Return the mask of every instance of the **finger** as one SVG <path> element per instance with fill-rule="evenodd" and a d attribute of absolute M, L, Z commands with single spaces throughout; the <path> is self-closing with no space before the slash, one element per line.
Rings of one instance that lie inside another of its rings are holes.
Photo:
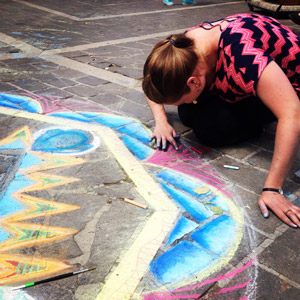
<path fill-rule="evenodd" d="M 298 218 L 296 214 L 292 211 L 290 211 L 287 215 L 289 219 L 291 219 L 295 226 L 296 224 L 298 228 L 299 226 L 300 228 L 300 223 Z"/>
<path fill-rule="evenodd" d="M 167 146 L 167 142 L 166 138 L 163 138 L 162 141 L 162 150 L 165 150 Z"/>
<path fill-rule="evenodd" d="M 175 131 L 174 129 L 173 135 L 175 142 L 175 144 L 173 145 L 176 150 L 179 150 L 178 143 L 180 143 L 180 137 L 178 134 L 177 136 Z"/>
<path fill-rule="evenodd" d="M 296 210 L 297 213 L 300 213 L 300 207 L 299 207 L 295 205 L 293 205 L 293 210 Z"/>
<path fill-rule="evenodd" d="M 261 212 L 266 219 L 269 215 L 269 213 L 267 207 L 263 201 L 261 199 L 260 201 L 259 199 L 258 204 L 260 208 Z"/>
<path fill-rule="evenodd" d="M 173 146 L 177 151 L 178 149 L 178 148 L 175 138 L 170 138 L 169 141 Z"/>
<path fill-rule="evenodd" d="M 160 138 L 156 138 L 156 141 L 157 149 L 161 150 L 162 144 L 162 142 Z"/>
<path fill-rule="evenodd" d="M 278 217 L 284 222 L 288 225 L 295 228 L 296 227 L 298 226 L 290 220 L 283 212 L 282 214 L 278 214 Z"/>

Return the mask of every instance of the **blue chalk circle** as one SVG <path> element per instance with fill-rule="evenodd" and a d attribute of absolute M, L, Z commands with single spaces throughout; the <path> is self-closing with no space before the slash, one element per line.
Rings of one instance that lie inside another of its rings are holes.
<path fill-rule="evenodd" d="M 89 132 L 76 129 L 51 128 L 49 129 L 41 131 L 38 136 L 35 140 L 32 146 L 32 150 L 37 151 L 41 151 L 45 152 L 66 154 L 70 155 L 75 154 L 81 154 L 85 152 L 89 151 L 99 145 L 99 141 Z"/>

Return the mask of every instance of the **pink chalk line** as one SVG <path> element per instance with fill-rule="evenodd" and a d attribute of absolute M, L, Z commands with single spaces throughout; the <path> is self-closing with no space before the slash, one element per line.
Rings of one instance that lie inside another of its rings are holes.
<path fill-rule="evenodd" d="M 183 160 L 185 161 L 187 160 L 195 162 L 199 162 L 203 161 L 201 159 L 185 158 L 182 157 L 186 157 L 191 156 L 194 154 L 188 150 L 190 149 L 187 149 L 181 153 L 178 153 L 176 150 L 165 152 L 158 150 L 149 158 L 144 162 L 151 163 L 157 165 L 163 166 L 167 166 L 174 169 L 180 165 L 185 165 L 188 171 L 188 166 L 190 166 L 194 169 L 204 172 L 215 177 L 220 177 L 217 173 L 208 171 L 204 168 L 208 168 L 212 169 L 213 167 L 206 165 L 197 165 L 186 162 L 177 162 L 179 161 L 177 160 L 183 158 Z M 223 185 L 220 181 L 218 184 Z M 179 149 L 181 149 L 183 145 L 181 145 Z"/>
<path fill-rule="evenodd" d="M 187 160 L 195 162 L 202 162 L 202 159 L 185 158 L 193 155 L 194 153 L 187 149 L 182 152 L 181 153 L 173 149 L 166 152 L 158 150 L 150 157 L 144 161 L 147 163 L 170 168 L 170 169 L 175 170 L 184 174 L 192 176 L 199 179 L 204 182 L 212 186 L 229 197 L 232 197 L 232 195 L 226 191 L 221 188 L 224 184 L 215 178 L 220 178 L 220 176 L 214 172 L 207 170 L 207 168 L 212 168 L 211 166 L 205 165 L 197 165 L 187 162 L 177 161 L 180 159 Z M 182 150 L 182 145 L 180 145 L 179 150 Z"/>
<path fill-rule="evenodd" d="M 238 285 L 231 287 L 221 289 L 220 291 L 215 294 L 221 294 L 233 291 L 234 290 L 242 288 L 247 286 L 251 281 L 252 280 L 250 280 L 246 282 L 239 285 Z"/>
<path fill-rule="evenodd" d="M 78 111 L 76 110 L 83 111 L 91 111 L 100 112 L 111 113 L 113 112 L 101 110 L 98 104 L 82 102 L 69 99 L 63 100 L 58 97 L 57 96 L 56 100 L 52 97 L 51 96 L 47 96 L 47 98 L 41 95 L 37 96 L 33 95 L 34 94 L 23 93 L 23 95 L 27 96 L 35 100 L 40 104 L 42 108 L 42 112 L 46 114 L 57 112 Z"/>
<path fill-rule="evenodd" d="M 198 284 L 191 286 L 183 288 L 176 289 L 171 291 L 167 291 L 157 292 L 149 294 L 143 295 L 144 300 L 153 300 L 174 299 L 186 299 L 181 297 L 186 296 L 188 295 L 173 295 L 173 296 L 167 294 L 183 292 L 187 292 L 192 290 L 203 286 L 209 284 L 226 279 L 232 277 L 233 277 L 240 273 L 252 265 L 253 261 L 253 259 L 246 264 L 242 267 L 234 271 L 216 278 L 210 279 Z M 197 298 L 192 298 L 193 295 L 189 295 L 188 296 L 193 299 L 197 299 Z M 197 294 L 197 295 L 198 299 L 202 294 Z M 237 288 L 239 287 L 232 287 L 232 290 Z M 248 298 L 243 298 L 246 299 Z M 244 299 L 239 299 L 242 300 Z"/>

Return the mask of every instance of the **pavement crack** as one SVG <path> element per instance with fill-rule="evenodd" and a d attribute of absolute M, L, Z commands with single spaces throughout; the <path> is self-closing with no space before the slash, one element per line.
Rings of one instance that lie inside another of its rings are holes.
<path fill-rule="evenodd" d="M 72 264 L 80 264 L 81 266 L 85 266 L 89 260 L 91 252 L 91 250 L 95 237 L 97 230 L 97 225 L 103 213 L 107 212 L 110 208 L 110 204 L 105 204 L 101 209 L 97 211 L 92 220 L 87 223 L 84 229 L 74 236 L 75 241 L 79 247 L 83 254 L 80 256 L 70 260 L 71 265 Z"/>

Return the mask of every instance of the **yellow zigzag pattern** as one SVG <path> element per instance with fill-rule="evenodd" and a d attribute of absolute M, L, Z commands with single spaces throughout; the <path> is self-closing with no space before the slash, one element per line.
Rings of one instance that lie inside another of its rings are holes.
<path fill-rule="evenodd" d="M 75 234 L 78 230 L 39 224 L 35 224 L 19 222 L 39 217 L 57 214 L 79 209 L 81 207 L 73 205 L 42 199 L 26 194 L 27 192 L 47 189 L 74 182 L 79 180 L 76 178 L 53 175 L 41 172 L 47 170 L 60 167 L 66 167 L 84 163 L 85 159 L 47 154 L 28 150 L 27 152 L 41 159 L 41 164 L 32 166 L 18 171 L 23 175 L 35 183 L 27 187 L 21 189 L 12 194 L 11 196 L 25 205 L 27 209 L 7 216 L 0 220 L 0 226 L 10 234 L 11 238 L 0 243 L 0 284 L 4 284 L 23 281 L 32 279 L 38 276 L 39 278 L 49 276 L 49 274 L 58 273 L 70 267 L 68 264 L 55 259 L 43 258 L 44 257 L 37 258 L 30 256 L 4 252 L 58 240 L 69 236 Z M 0 141 L 0 145 L 6 145 L 14 142 L 20 140 L 26 148 L 30 148 L 33 139 L 29 127 L 25 126 L 6 138 Z"/>

